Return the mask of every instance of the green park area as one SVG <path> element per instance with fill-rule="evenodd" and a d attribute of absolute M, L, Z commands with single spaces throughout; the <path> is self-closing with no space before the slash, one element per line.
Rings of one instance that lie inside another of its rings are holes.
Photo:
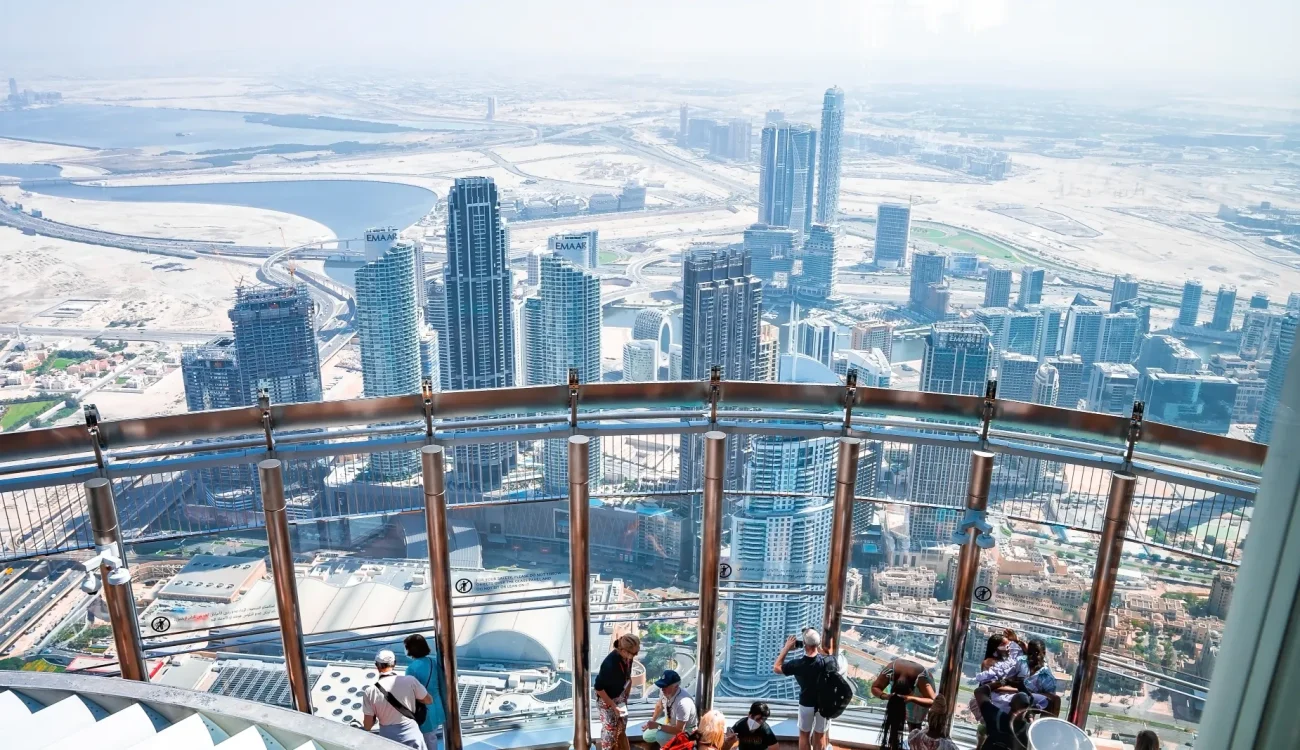
<path fill-rule="evenodd" d="M 619 254 L 615 252 L 603 250 L 599 252 L 598 262 L 601 266 L 617 262 L 619 258 Z"/>
<path fill-rule="evenodd" d="M 8 431 L 20 427 L 39 415 L 57 404 L 58 400 L 41 400 L 9 404 L 7 409 L 0 419 L 0 431 Z"/>
<path fill-rule="evenodd" d="M 997 260 L 1006 260 L 1018 263 L 1027 261 L 1011 247 L 986 237 L 955 228 L 938 225 L 920 224 L 912 228 L 911 233 L 914 238 L 928 241 L 953 250 L 973 252 Z"/>

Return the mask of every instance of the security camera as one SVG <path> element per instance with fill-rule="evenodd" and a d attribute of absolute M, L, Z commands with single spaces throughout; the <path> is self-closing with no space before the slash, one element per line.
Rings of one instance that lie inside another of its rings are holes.
<path fill-rule="evenodd" d="M 79 587 L 85 593 L 89 595 L 93 595 L 98 593 L 101 587 L 101 581 L 99 576 L 96 571 L 87 570 L 84 579 Z"/>
<path fill-rule="evenodd" d="M 108 583 L 115 586 L 128 584 L 131 580 L 131 573 L 126 567 L 120 567 L 113 570 L 108 576 Z"/>

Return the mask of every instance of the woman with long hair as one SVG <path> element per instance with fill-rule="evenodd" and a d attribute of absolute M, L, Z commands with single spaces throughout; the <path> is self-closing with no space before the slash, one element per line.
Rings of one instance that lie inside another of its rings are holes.
<path fill-rule="evenodd" d="M 1151 730 L 1143 730 L 1136 735 L 1134 746 L 1134 750 L 1160 750 L 1161 744 L 1157 734 Z"/>
<path fill-rule="evenodd" d="M 927 714 L 926 728 L 913 730 L 908 739 L 909 750 L 957 750 L 956 746 L 948 736 L 945 730 L 948 716 L 948 707 L 945 699 L 941 695 L 936 697 Z"/>
<path fill-rule="evenodd" d="M 629 744 L 626 734 L 627 714 L 626 703 L 631 683 L 632 663 L 640 648 L 640 641 L 636 635 L 626 634 L 615 640 L 614 648 L 602 662 L 594 684 L 601 723 L 600 750 L 628 750 Z"/>
<path fill-rule="evenodd" d="M 884 722 L 883 721 L 880 746 L 881 750 L 903 750 L 903 742 L 907 720 L 907 705 L 906 696 L 901 693 L 895 692 L 890 694 L 886 702 Z"/>
<path fill-rule="evenodd" d="M 1023 679 L 1022 685 L 1024 690 L 1032 695 L 1035 707 L 1046 710 L 1054 716 L 1059 716 L 1061 698 L 1057 694 L 1057 683 L 1054 674 L 1046 664 L 1046 645 L 1041 639 L 1032 639 L 1027 645 L 1025 652 L 1028 676 Z"/>

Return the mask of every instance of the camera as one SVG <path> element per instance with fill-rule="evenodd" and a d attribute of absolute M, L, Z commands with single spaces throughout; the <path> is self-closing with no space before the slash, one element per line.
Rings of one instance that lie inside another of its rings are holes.
<path fill-rule="evenodd" d="M 796 636 L 794 643 L 794 647 L 798 649 L 804 649 L 805 647 L 804 641 L 800 637 Z"/>

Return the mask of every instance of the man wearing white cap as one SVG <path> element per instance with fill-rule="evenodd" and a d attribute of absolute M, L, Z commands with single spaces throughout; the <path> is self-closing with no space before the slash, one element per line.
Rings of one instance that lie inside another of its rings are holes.
<path fill-rule="evenodd" d="M 420 750 L 427 750 L 416 714 L 417 705 L 432 703 L 432 696 L 415 678 L 397 674 L 394 670 L 396 659 L 394 652 L 384 649 L 375 656 L 375 665 L 379 674 L 375 683 L 366 687 L 363 694 L 364 728 L 369 732 L 378 722 L 380 735 L 403 745 Z"/>

